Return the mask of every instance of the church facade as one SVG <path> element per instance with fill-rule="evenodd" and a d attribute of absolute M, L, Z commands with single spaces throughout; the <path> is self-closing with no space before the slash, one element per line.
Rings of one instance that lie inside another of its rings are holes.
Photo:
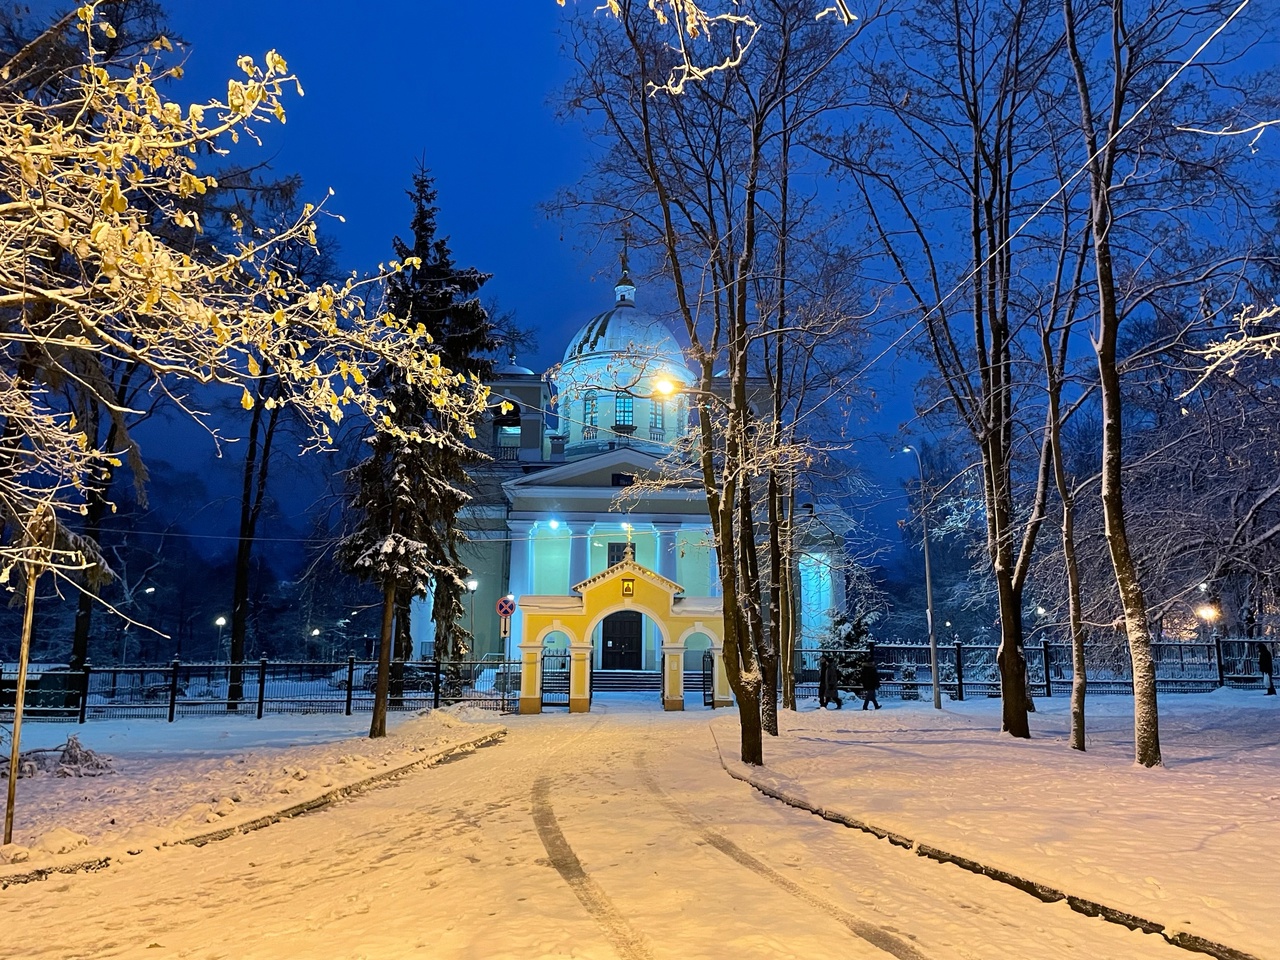
<path fill-rule="evenodd" d="M 661 462 L 691 430 L 689 405 L 682 391 L 696 382 L 669 327 L 636 306 L 636 289 L 624 268 L 611 307 L 586 322 L 566 347 L 562 365 L 542 375 L 512 363 L 497 369 L 489 387 L 510 406 L 479 427 L 477 443 L 493 460 L 472 471 L 475 497 L 461 518 L 469 538 L 462 555 L 471 572 L 463 611 L 476 658 L 521 660 L 528 689 L 541 652 L 562 649 L 594 674 L 659 689 L 668 708 L 678 709 L 683 674 L 699 674 L 707 651 L 719 662 L 722 629 L 716 555 L 705 493 L 695 480 L 654 482 L 663 474 Z M 834 609 L 843 605 L 843 580 L 837 572 L 839 545 L 828 541 L 808 548 L 799 560 L 801 643 L 815 646 Z M 417 602 L 411 619 L 416 647 L 424 654 L 433 641 L 429 599 Z M 506 635 L 496 606 L 506 596 L 516 605 Z M 721 666 L 717 669 L 716 700 L 729 700 Z M 621 593 L 628 588 L 653 595 L 648 605 Z M 522 710 L 532 709 L 532 695 L 522 690 Z M 602 599 L 607 581 L 612 600 Z"/>

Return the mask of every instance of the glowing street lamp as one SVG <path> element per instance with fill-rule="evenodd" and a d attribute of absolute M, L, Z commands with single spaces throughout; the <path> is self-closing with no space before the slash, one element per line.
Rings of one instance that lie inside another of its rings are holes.
<path fill-rule="evenodd" d="M 469 631 L 472 637 L 473 644 L 475 639 L 474 622 L 474 596 L 479 584 L 477 579 L 469 579 L 465 584 L 468 591 L 469 621 Z"/>
<path fill-rule="evenodd" d="M 221 656 L 224 630 L 227 622 L 226 618 L 223 616 L 218 616 L 214 622 L 219 629 L 218 640 L 218 645 L 219 653 Z"/>

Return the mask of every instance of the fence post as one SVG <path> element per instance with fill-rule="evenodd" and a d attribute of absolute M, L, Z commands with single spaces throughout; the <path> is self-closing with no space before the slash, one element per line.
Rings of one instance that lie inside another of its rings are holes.
<path fill-rule="evenodd" d="M 438 655 L 433 657 L 434 671 L 433 698 L 433 709 L 438 709 L 440 704 L 441 670 L 441 662 Z"/>
<path fill-rule="evenodd" d="M 963 649 L 961 640 L 957 639 L 954 644 L 955 648 L 955 664 L 956 674 L 957 696 L 957 701 L 964 701 Z"/>
<path fill-rule="evenodd" d="M 168 722 L 173 723 L 175 718 L 178 687 L 179 668 L 180 666 L 179 659 L 175 657 L 171 664 L 171 673 L 169 695 Z"/>
<path fill-rule="evenodd" d="M 345 715 L 350 716 L 352 713 L 352 703 L 354 680 L 355 656 L 348 656 L 348 663 L 345 706 Z"/>
<path fill-rule="evenodd" d="M 90 683 L 91 663 L 86 659 L 83 665 L 83 675 L 81 683 L 78 723 L 85 724 L 87 717 L 87 702 L 89 693 Z"/>
<path fill-rule="evenodd" d="M 261 720 L 264 712 L 265 686 L 268 663 L 267 657 L 262 656 L 259 663 L 258 680 L 258 688 L 256 718 Z"/>
<path fill-rule="evenodd" d="M 1045 694 L 1046 698 L 1052 698 L 1051 673 L 1050 665 L 1051 661 L 1050 642 L 1046 639 L 1042 639 L 1042 648 L 1045 682 Z"/>
<path fill-rule="evenodd" d="M 1223 661 L 1222 640 L 1220 636 L 1214 636 L 1213 641 L 1216 661 L 1217 665 L 1218 687 L 1220 688 L 1225 686 L 1225 673 Z"/>

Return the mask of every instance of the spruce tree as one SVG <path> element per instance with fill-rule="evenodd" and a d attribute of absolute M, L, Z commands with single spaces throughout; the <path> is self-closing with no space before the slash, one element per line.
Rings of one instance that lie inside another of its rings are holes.
<path fill-rule="evenodd" d="M 459 268 L 454 262 L 447 237 L 437 237 L 437 192 L 428 171 L 422 167 L 413 176 L 413 189 L 407 193 L 413 203 L 412 244 L 396 236 L 392 247 L 401 262 L 415 257 L 420 264 L 393 277 L 388 287 L 388 306 L 394 314 L 424 325 L 447 368 L 485 380 L 493 374 L 492 354 L 500 344 L 493 321 L 476 295 L 491 276 L 473 268 Z M 437 657 L 447 662 L 458 662 L 470 650 L 472 638 L 461 625 L 462 599 L 468 571 L 458 556 L 458 546 L 465 538 L 458 524 L 458 513 L 470 497 L 457 495 L 471 484 L 466 468 L 480 459 L 473 449 L 462 444 L 434 452 L 433 465 L 438 496 L 419 505 L 424 515 L 424 530 L 434 571 L 433 611 Z M 408 591 L 398 597 L 397 649 L 406 659 L 411 650 Z M 421 414 L 432 418 L 435 412 L 426 405 Z"/>
<path fill-rule="evenodd" d="M 349 570 L 380 585 L 384 599 L 377 690 L 371 736 L 384 735 L 386 698 L 401 695 L 390 672 L 394 630 L 395 659 L 404 660 L 412 655 L 409 614 L 410 598 L 434 593 L 437 656 L 451 664 L 463 659 L 470 647 L 470 636 L 460 622 L 467 570 L 457 551 L 465 536 L 458 524 L 458 514 L 469 500 L 467 466 L 480 458 L 453 424 L 440 416 L 429 400 L 430 385 L 391 377 L 378 385 L 394 406 L 391 422 L 370 439 L 371 455 L 352 470 L 350 505 L 358 528 L 341 543 L 339 557 Z M 436 192 L 427 171 L 419 169 L 409 195 L 414 205 L 412 245 L 397 237 L 392 244 L 401 262 L 418 261 L 388 281 L 387 308 L 394 316 L 425 329 L 446 368 L 483 379 L 491 373 L 492 361 L 484 356 L 499 344 L 487 312 L 475 297 L 490 275 L 455 265 L 446 238 L 436 236 Z M 435 427 L 440 444 L 427 444 L 406 438 L 402 433 L 426 422 Z"/>

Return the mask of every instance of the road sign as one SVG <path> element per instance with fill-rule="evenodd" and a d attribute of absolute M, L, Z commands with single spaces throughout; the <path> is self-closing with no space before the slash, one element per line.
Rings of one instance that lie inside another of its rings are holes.
<path fill-rule="evenodd" d="M 514 614 L 516 607 L 515 602 L 513 598 L 504 596 L 497 601 L 496 606 L 496 611 L 500 617 L 509 617 Z"/>
<path fill-rule="evenodd" d="M 500 636 L 503 640 L 510 638 L 510 627 L 511 621 L 510 617 L 504 616 L 500 620 Z"/>

